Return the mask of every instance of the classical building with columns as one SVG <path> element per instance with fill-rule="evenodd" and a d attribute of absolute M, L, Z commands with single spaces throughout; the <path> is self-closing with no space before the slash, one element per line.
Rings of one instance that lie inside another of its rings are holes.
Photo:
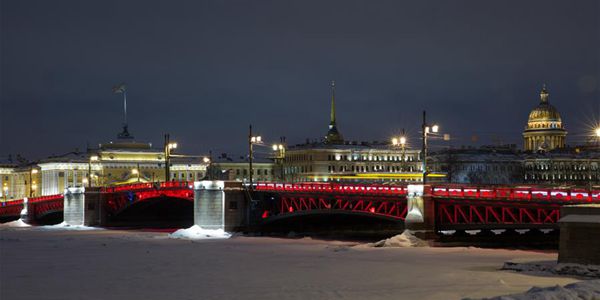
<path fill-rule="evenodd" d="M 530 112 L 527 124 L 523 133 L 525 151 L 548 151 L 559 148 L 565 148 L 565 140 L 567 133 L 563 125 L 561 117 L 557 109 L 548 102 L 549 94 L 544 85 L 540 94 L 540 103 Z"/>
<path fill-rule="evenodd" d="M 165 181 L 165 164 L 167 160 L 164 149 L 153 148 L 151 143 L 135 142 L 131 136 L 124 137 L 120 134 L 116 142 L 101 144 L 96 148 L 91 148 L 84 152 L 76 151 L 56 156 L 52 156 L 33 163 L 5 165 L 0 165 L 0 183 L 2 187 L 2 200 L 20 199 L 26 197 L 35 197 L 62 193 L 67 187 L 90 186 L 110 186 L 140 182 Z M 201 180 L 205 178 L 208 164 L 202 156 L 194 156 L 175 154 L 169 157 L 170 167 L 170 175 L 168 180 L 187 181 Z"/>

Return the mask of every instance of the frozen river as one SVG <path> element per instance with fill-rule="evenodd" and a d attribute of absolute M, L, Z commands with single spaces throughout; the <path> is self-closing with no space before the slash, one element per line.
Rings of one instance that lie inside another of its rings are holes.
<path fill-rule="evenodd" d="M 43 230 L 36 228 L 0 228 L 0 300 L 23 299 L 306 299 L 459 299 L 465 297 L 480 297 L 522 292 L 535 285 L 540 286 L 563 285 L 577 280 L 568 278 L 532 276 L 497 270 L 508 260 L 531 261 L 556 260 L 556 253 L 528 251 L 483 249 L 458 247 L 450 248 L 371 248 L 347 242 L 306 239 L 286 239 L 259 237 L 235 237 L 228 239 L 192 241 L 169 239 L 166 233 L 154 232 L 104 230 L 87 231 Z"/>

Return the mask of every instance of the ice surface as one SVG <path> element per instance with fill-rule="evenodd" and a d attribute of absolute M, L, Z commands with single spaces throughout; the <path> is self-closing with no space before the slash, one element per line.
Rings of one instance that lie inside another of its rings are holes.
<path fill-rule="evenodd" d="M 401 234 L 399 234 L 390 238 L 373 243 L 367 244 L 368 246 L 373 247 L 421 247 L 428 246 L 428 242 L 420 239 L 415 236 L 410 230 L 406 230 Z"/>
<path fill-rule="evenodd" d="M 32 228 L 43 230 L 105 230 L 102 228 L 96 227 L 92 227 L 80 225 L 71 225 L 65 222 L 64 222 L 57 224 L 53 225 L 37 226 Z"/>
<path fill-rule="evenodd" d="M 481 298 L 525 292 L 533 286 L 547 287 L 559 285 L 563 286 L 580 280 L 574 278 L 555 276 L 534 276 L 517 272 L 499 270 L 505 261 L 555 261 L 558 254 L 549 252 L 458 247 L 410 247 L 388 248 L 354 247 L 358 242 L 323 240 L 307 238 L 299 239 L 239 236 L 235 238 L 182 241 L 169 238 L 167 233 L 130 230 L 79 231 L 75 230 L 41 230 L 29 228 L 1 228 L 0 233 L 0 299 L 22 300 L 29 299 L 72 300 L 76 299 L 153 300 L 178 299 L 294 300 L 299 299 L 444 299 Z"/>
<path fill-rule="evenodd" d="M 554 261 L 547 261 L 543 262 L 524 263 L 510 262 L 506 262 L 503 267 L 503 269 L 516 271 L 530 274 L 547 275 L 563 275 L 585 277 L 596 278 L 600 278 L 600 265 L 588 265 L 565 263 L 557 263 Z"/>
<path fill-rule="evenodd" d="M 185 229 L 180 229 L 170 234 L 169 233 L 169 237 L 179 239 L 226 239 L 232 236 L 231 234 L 226 232 L 222 229 L 213 229 L 215 230 L 201 228 L 199 225 L 193 225 L 192 227 Z"/>
<path fill-rule="evenodd" d="M 534 287 L 523 293 L 487 298 L 491 300 L 516 300 L 539 299 L 574 300 L 595 300 L 600 299 L 600 280 L 588 280 L 567 285 L 563 287 L 558 285 L 544 288 Z"/>
<path fill-rule="evenodd" d="M 17 219 L 19 220 L 4 223 L 0 223 L 0 227 L 29 227 L 32 226 L 26 223 L 21 219 Z"/>

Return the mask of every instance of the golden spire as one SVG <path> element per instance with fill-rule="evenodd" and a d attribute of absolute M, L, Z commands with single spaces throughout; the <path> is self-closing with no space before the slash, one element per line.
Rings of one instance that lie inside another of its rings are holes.
<path fill-rule="evenodd" d="M 329 128 L 326 138 L 326 143 L 333 144 L 343 144 L 344 141 L 342 136 L 339 132 L 337 128 L 336 122 L 335 105 L 335 81 L 331 81 L 331 104 L 330 121 Z"/>
<path fill-rule="evenodd" d="M 549 94 L 546 88 L 546 84 L 543 84 L 543 85 L 542 89 L 540 93 L 541 103 L 548 103 L 548 98 Z"/>
<path fill-rule="evenodd" d="M 336 120 L 335 109 L 335 81 L 331 81 L 331 89 L 332 93 L 331 104 L 330 121 L 330 125 L 335 125 Z"/>

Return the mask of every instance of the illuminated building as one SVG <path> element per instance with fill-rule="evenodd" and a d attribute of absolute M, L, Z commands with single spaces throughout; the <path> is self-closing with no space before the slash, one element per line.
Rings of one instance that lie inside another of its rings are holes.
<path fill-rule="evenodd" d="M 418 181 L 422 179 L 420 159 L 420 151 L 393 145 L 389 143 L 371 142 L 355 142 L 345 141 L 338 129 L 335 108 L 335 85 L 332 81 L 331 90 L 331 102 L 330 121 L 327 133 L 323 141 L 308 142 L 285 148 L 285 157 L 280 161 L 283 180 L 290 181 L 337 181 L 341 180 L 362 181 Z M 431 174 L 432 178 L 440 174 Z"/>
<path fill-rule="evenodd" d="M 525 173 L 524 178 L 526 183 L 545 184 L 555 184 L 581 186 L 600 185 L 600 151 L 593 149 L 567 148 L 560 151 L 554 151 L 541 154 L 526 154 L 524 160 L 524 169 Z"/>
<path fill-rule="evenodd" d="M 530 112 L 526 128 L 523 133 L 525 151 L 549 151 L 558 148 L 564 148 L 567 131 L 564 129 L 560 115 L 556 108 L 550 104 L 548 100 L 549 94 L 544 86 L 540 94 L 540 104 Z"/>
<path fill-rule="evenodd" d="M 0 184 L 7 187 L 6 199 L 18 199 L 26 197 L 50 195 L 63 193 L 65 188 L 79 186 L 108 186 L 139 182 L 165 181 L 165 150 L 153 148 L 151 144 L 135 142 L 129 134 L 125 138 L 121 133 L 117 141 L 99 145 L 97 149 L 89 149 L 85 152 L 76 151 L 57 156 L 53 156 L 35 163 L 0 166 Z M 173 155 L 170 159 L 170 180 L 190 181 L 201 180 L 205 178 L 208 163 L 200 156 Z"/>

